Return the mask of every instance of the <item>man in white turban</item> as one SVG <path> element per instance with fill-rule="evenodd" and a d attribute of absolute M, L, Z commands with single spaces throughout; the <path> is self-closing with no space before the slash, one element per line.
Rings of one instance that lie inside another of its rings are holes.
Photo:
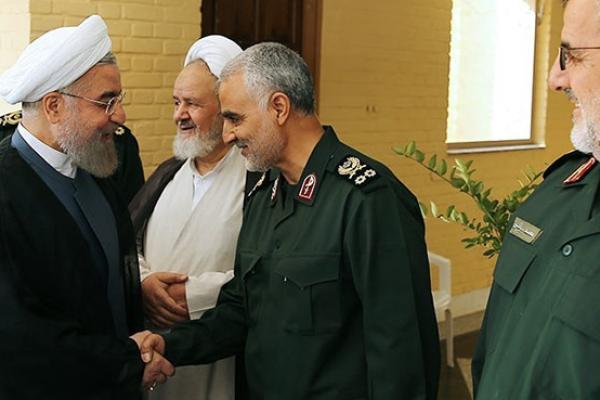
<path fill-rule="evenodd" d="M 251 188 L 259 177 L 255 174 L 247 175 L 239 148 L 223 143 L 222 134 L 223 121 L 220 115 L 220 106 L 217 94 L 217 81 L 224 65 L 243 50 L 230 39 L 217 35 L 212 35 L 199 40 L 191 47 L 185 60 L 185 66 L 175 81 L 173 93 L 174 109 L 173 117 L 177 130 L 173 143 L 174 157 L 162 163 L 129 205 L 137 237 L 145 313 L 151 330 L 163 331 L 184 320 L 198 318 L 215 305 L 222 286 L 232 279 L 235 248 L 242 219 L 242 210 L 245 188 Z M 176 376 L 150 393 L 149 400 L 234 400 L 234 358 L 228 358 L 212 364 L 180 368 Z M 238 389 L 237 399 L 242 398 Z"/>
<path fill-rule="evenodd" d="M 99 16 L 91 16 L 78 26 L 61 28 L 48 32 L 30 44 L 13 67 L 0 76 L 0 96 L 10 103 L 23 102 L 23 117 L 14 134 L 0 142 L 0 303 L 2 307 L 2 322 L 0 326 L 0 352 L 6 361 L 0 367 L 0 399 L 139 399 L 143 365 L 136 344 L 146 333 L 132 334 L 143 329 L 139 274 L 135 253 L 135 243 L 126 207 L 107 178 L 118 165 L 112 133 L 125 121 L 120 77 L 105 24 Z M 160 380 L 171 373 L 170 365 L 164 361 L 165 370 L 157 375 Z"/>

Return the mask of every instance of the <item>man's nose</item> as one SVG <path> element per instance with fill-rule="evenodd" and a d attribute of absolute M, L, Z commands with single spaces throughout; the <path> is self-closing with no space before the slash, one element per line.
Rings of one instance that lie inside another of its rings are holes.
<path fill-rule="evenodd" d="M 122 103 L 120 101 L 114 112 L 110 117 L 110 120 L 122 126 L 125 122 L 127 117 Z"/>
<path fill-rule="evenodd" d="M 187 108 L 183 103 L 180 104 L 175 106 L 173 115 L 173 119 L 176 121 L 181 119 L 185 119 L 189 118 L 189 116 Z"/>
<path fill-rule="evenodd" d="M 570 88 L 570 85 L 567 70 L 561 70 L 559 62 L 559 56 L 557 56 L 551 68 L 548 78 L 548 86 L 553 90 L 558 91 L 562 91 Z"/>

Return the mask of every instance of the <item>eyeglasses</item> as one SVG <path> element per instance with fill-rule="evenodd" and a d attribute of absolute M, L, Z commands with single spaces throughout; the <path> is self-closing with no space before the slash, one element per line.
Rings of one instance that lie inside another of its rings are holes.
<path fill-rule="evenodd" d="M 566 69 L 567 63 L 571 60 L 573 56 L 572 57 L 571 51 L 578 50 L 596 50 L 600 49 L 600 47 L 583 47 L 571 48 L 561 45 L 559 48 L 559 62 L 560 70 L 563 71 Z"/>
<path fill-rule="evenodd" d="M 109 99 L 107 102 L 96 100 L 66 92 L 59 91 L 58 93 L 68 96 L 80 99 L 105 107 L 105 113 L 110 116 L 110 115 L 114 114 L 116 110 L 118 105 L 121 104 L 125 96 L 125 92 L 122 92 L 118 95 Z"/>

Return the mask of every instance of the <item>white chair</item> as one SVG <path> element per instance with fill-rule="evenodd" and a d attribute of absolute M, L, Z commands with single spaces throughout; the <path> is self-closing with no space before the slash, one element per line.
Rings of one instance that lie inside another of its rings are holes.
<path fill-rule="evenodd" d="M 446 346 L 447 364 L 450 368 L 454 366 L 453 336 L 454 334 L 451 306 L 452 299 L 451 284 L 451 261 L 448 259 L 434 253 L 428 252 L 429 261 L 431 266 L 437 266 L 439 270 L 439 286 L 437 290 L 433 290 L 432 293 L 436 314 L 440 315 L 443 311 L 445 316 L 445 332 Z"/>

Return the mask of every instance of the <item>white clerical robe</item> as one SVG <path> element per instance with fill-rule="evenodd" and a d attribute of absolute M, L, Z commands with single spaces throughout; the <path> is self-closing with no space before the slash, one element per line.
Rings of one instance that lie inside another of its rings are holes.
<path fill-rule="evenodd" d="M 242 210 L 246 173 L 244 160 L 235 145 L 211 172 L 199 177 L 191 160 L 186 161 L 162 193 L 148 222 L 144 238 L 144 254 L 139 257 L 142 280 L 152 273 L 166 271 L 188 274 L 189 279 L 186 283 L 186 298 L 191 319 L 199 318 L 204 311 L 215 306 L 221 286 L 232 279 L 236 244 L 242 221 Z M 234 357 L 208 365 L 178 367 L 175 376 L 149 394 L 149 400 L 234 400 Z"/>

